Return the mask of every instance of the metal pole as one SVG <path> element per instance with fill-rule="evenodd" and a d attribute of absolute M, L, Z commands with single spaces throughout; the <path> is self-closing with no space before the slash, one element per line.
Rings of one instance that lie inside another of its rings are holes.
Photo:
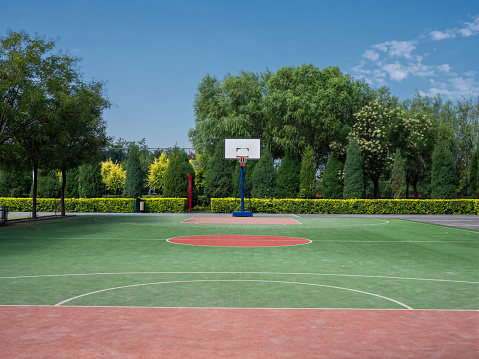
<path fill-rule="evenodd" d="M 244 212 L 244 167 L 241 166 L 240 168 L 241 184 L 241 212 Z"/>

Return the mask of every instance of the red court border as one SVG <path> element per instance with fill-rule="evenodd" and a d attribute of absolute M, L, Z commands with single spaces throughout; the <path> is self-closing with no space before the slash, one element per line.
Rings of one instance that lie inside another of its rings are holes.
<path fill-rule="evenodd" d="M 260 309 L 91 307 L 4 306 L 0 308 L 0 319 L 2 326 L 0 333 L 0 357 L 5 358 L 161 358 L 329 358 L 477 358 L 479 353 L 478 334 L 479 311 L 318 309 Z"/>
<path fill-rule="evenodd" d="M 221 217 L 192 217 L 185 220 L 180 223 L 206 224 L 274 224 L 278 225 L 297 224 L 301 224 L 300 222 L 294 219 L 285 217 Z"/>
<path fill-rule="evenodd" d="M 275 236 L 253 235 L 196 235 L 194 236 L 186 236 L 167 239 L 168 242 L 178 244 L 202 246 L 223 247 L 270 247 L 287 246 L 302 245 L 311 243 L 311 240 L 292 237 Z"/>

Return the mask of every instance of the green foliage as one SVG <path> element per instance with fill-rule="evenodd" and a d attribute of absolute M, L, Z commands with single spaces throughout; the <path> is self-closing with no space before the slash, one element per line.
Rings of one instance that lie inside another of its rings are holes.
<path fill-rule="evenodd" d="M 332 152 L 329 158 L 323 175 L 322 182 L 322 197 L 332 199 L 342 199 L 343 197 L 344 182 L 343 165 L 337 158 L 334 152 Z"/>
<path fill-rule="evenodd" d="M 392 184 L 392 191 L 394 199 L 402 199 L 406 197 L 406 185 L 407 187 L 406 178 L 406 173 L 404 163 L 400 150 L 398 149 L 395 154 L 391 178 Z"/>
<path fill-rule="evenodd" d="M 0 48 L 0 72 L 1 76 L 0 87 L 0 146 L 14 139 L 16 143 L 25 136 L 31 127 L 41 122 L 51 124 L 53 109 L 56 105 L 53 99 L 54 95 L 78 75 L 73 69 L 77 60 L 66 55 L 53 53 L 56 45 L 54 41 L 47 41 L 39 35 L 31 36 L 22 31 L 18 32 L 8 31 L 5 37 L 1 37 Z"/>
<path fill-rule="evenodd" d="M 45 170 L 41 170 L 38 175 L 38 179 L 37 198 L 60 198 L 60 185 L 61 187 L 60 179 L 57 172 L 52 170 L 49 171 Z"/>
<path fill-rule="evenodd" d="M 67 212 L 102 213 L 134 213 L 133 209 L 134 199 L 118 198 L 66 198 L 65 203 Z M 184 213 L 187 206 L 187 198 L 156 198 L 154 199 L 142 199 L 145 203 L 145 212 L 150 213 Z M 28 212 L 32 210 L 32 198 L 0 198 L 0 205 L 4 205 L 8 206 L 10 212 Z M 46 198 L 39 198 L 37 203 L 38 211 L 47 212 L 54 212 L 59 210 L 60 206 L 60 199 Z"/>
<path fill-rule="evenodd" d="M 274 166 L 274 162 L 271 153 L 266 149 L 262 151 L 261 158 L 255 166 L 253 172 L 251 180 L 252 183 L 251 196 L 259 198 L 272 198 L 277 197 L 278 193 L 277 188 L 277 172 Z"/>
<path fill-rule="evenodd" d="M 349 145 L 347 150 L 346 161 L 344 167 L 344 180 L 343 199 L 348 199 L 361 198 L 364 190 L 363 169 L 363 161 L 360 149 L 358 143 L 354 140 L 352 140 Z"/>
<path fill-rule="evenodd" d="M 475 199 L 441 200 L 427 200 L 423 199 L 419 200 L 399 199 L 350 199 L 346 200 L 334 199 L 263 199 L 251 198 L 253 212 L 259 213 L 312 214 L 479 214 L 479 200 Z M 214 213 L 230 213 L 234 205 L 234 198 L 213 198 L 211 201 L 211 211 Z M 237 203 L 235 210 L 239 210 L 240 204 Z"/>
<path fill-rule="evenodd" d="M 194 184 L 195 175 L 193 167 L 189 162 L 188 155 L 182 150 L 175 146 L 172 151 L 171 155 L 169 157 L 169 162 L 168 167 L 164 174 L 164 189 L 163 193 L 165 197 L 178 198 L 188 198 L 188 174 L 192 174 Z M 193 207 L 197 200 L 197 190 L 194 186 L 193 193 Z"/>
<path fill-rule="evenodd" d="M 470 179 L 471 189 L 473 199 L 474 198 L 479 198 L 479 145 L 478 145 L 475 151 L 470 164 L 470 176 L 469 174 Z"/>
<path fill-rule="evenodd" d="M 31 171 L 9 170 L 0 170 L 0 197 L 28 197 L 30 193 L 32 184 L 32 175 Z"/>
<path fill-rule="evenodd" d="M 128 198 L 138 198 L 143 194 L 144 190 L 144 179 L 145 175 L 141 167 L 139 155 L 139 151 L 137 146 L 131 145 L 130 148 L 126 171 L 125 183 L 123 191 L 123 197 Z"/>
<path fill-rule="evenodd" d="M 150 165 L 148 173 L 148 183 L 149 187 L 153 188 L 160 193 L 163 191 L 164 185 L 164 174 L 168 166 L 168 160 L 164 152 L 162 152 L 160 158 L 155 158 L 153 163 Z"/>
<path fill-rule="evenodd" d="M 316 198 L 316 167 L 313 148 L 309 145 L 304 151 L 302 156 L 300 168 L 300 192 L 299 196 L 302 198 Z"/>
<path fill-rule="evenodd" d="M 224 160 L 224 145 L 219 142 L 215 149 L 214 154 L 209 163 L 209 168 L 206 174 L 204 191 L 207 198 L 218 198 L 230 196 L 233 192 L 233 181 L 230 160 Z"/>
<path fill-rule="evenodd" d="M 126 175 L 126 173 L 123 169 L 120 163 L 113 163 L 111 159 L 107 161 L 102 162 L 101 172 L 102 180 L 107 190 L 112 194 L 120 194 L 124 187 Z"/>
<path fill-rule="evenodd" d="M 101 163 L 97 162 L 99 163 L 93 164 L 88 164 L 80 166 L 79 171 L 79 177 L 78 181 L 79 189 L 79 194 L 81 198 L 97 198 L 101 197 L 104 193 L 106 189 L 102 179 L 101 170 Z"/>
<path fill-rule="evenodd" d="M 79 198 L 79 168 L 72 168 L 66 172 L 66 178 L 65 197 L 68 198 Z"/>
<path fill-rule="evenodd" d="M 453 198 L 456 194 L 456 182 L 455 167 L 451 152 L 442 144 L 438 144 L 435 148 L 432 155 L 432 161 L 431 182 L 432 190 L 431 197 L 434 199 L 444 199 Z"/>
<path fill-rule="evenodd" d="M 278 169 L 278 178 L 277 185 L 280 198 L 296 198 L 299 192 L 300 174 L 300 163 L 298 159 L 291 151 L 287 151 L 281 162 L 281 164 Z"/>

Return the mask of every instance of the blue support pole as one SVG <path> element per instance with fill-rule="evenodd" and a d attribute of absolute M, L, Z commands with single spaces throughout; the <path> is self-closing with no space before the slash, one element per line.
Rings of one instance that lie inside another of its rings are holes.
<path fill-rule="evenodd" d="M 233 212 L 233 217 L 252 217 L 253 214 L 250 210 L 249 212 L 244 210 L 244 191 L 245 183 L 244 168 L 242 165 L 240 168 L 241 193 L 241 211 L 239 212 Z"/>

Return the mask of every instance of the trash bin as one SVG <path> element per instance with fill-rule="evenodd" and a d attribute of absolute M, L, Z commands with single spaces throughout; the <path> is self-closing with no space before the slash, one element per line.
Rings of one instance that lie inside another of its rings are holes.
<path fill-rule="evenodd" d="M 137 213 L 144 212 L 144 201 L 140 201 L 142 200 L 139 198 L 137 198 L 134 202 L 134 212 Z"/>
<path fill-rule="evenodd" d="M 5 224 L 7 222 L 8 216 L 8 207 L 6 206 L 0 206 L 0 222 L 1 224 Z"/>

